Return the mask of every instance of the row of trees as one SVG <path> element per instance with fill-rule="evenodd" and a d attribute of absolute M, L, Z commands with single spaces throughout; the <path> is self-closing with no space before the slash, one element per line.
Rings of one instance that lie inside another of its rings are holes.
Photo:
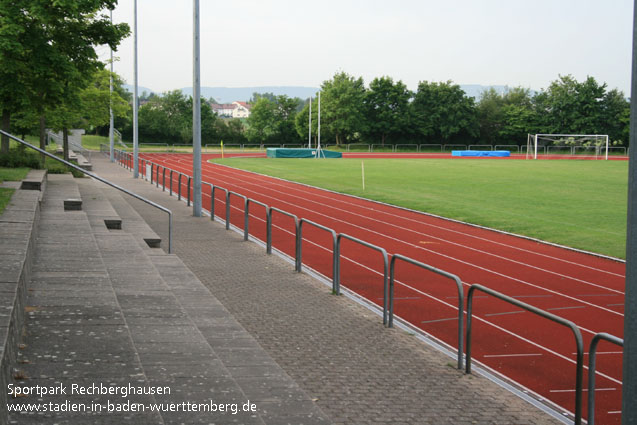
<path fill-rule="evenodd" d="M 413 93 L 401 81 L 395 82 L 389 77 L 376 78 L 365 88 L 362 78 L 355 78 L 345 73 L 337 73 L 332 80 L 324 82 L 321 88 L 321 137 L 324 142 L 337 144 L 357 142 L 374 143 L 440 143 L 523 144 L 528 133 L 606 134 L 617 144 L 628 145 L 629 103 L 622 92 L 616 89 L 607 90 L 606 84 L 599 84 L 592 76 L 581 82 L 569 75 L 560 77 L 539 93 L 532 93 L 529 89 L 513 88 L 503 93 L 490 89 L 484 92 L 477 103 L 457 85 L 450 82 L 421 82 Z M 298 136 L 305 141 L 309 130 L 309 103 L 297 116 L 295 122 Z M 318 106 L 315 98 L 312 107 L 313 134 L 316 134 L 318 122 Z"/>
<path fill-rule="evenodd" d="M 24 131 L 32 126 L 33 120 L 37 120 L 40 136 L 40 146 L 44 148 L 47 121 L 64 130 L 77 125 L 77 121 L 85 117 L 95 118 L 103 113 L 103 108 L 93 109 L 87 100 L 103 99 L 103 89 L 110 76 L 104 69 L 104 64 L 99 61 L 94 46 L 109 45 L 114 51 L 124 37 L 129 36 L 130 30 L 127 24 L 112 24 L 103 10 L 115 8 L 117 0 L 58 0 L 54 1 L 30 0 L 0 0 L 0 107 L 2 111 L 2 128 L 9 133 L 14 116 Z M 0 146 L 1 152 L 8 152 L 10 142 L 3 136 Z M 121 102 L 114 107 L 120 114 L 125 107 Z"/>

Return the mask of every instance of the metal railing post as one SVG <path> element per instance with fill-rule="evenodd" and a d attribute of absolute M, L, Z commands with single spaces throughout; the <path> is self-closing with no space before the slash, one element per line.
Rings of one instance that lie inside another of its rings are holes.
<path fill-rule="evenodd" d="M 387 253 L 385 249 L 348 235 L 342 233 L 337 235 L 337 253 L 335 271 L 336 269 L 336 278 L 334 284 L 333 292 L 337 295 L 340 295 L 340 266 L 341 240 L 344 238 L 362 245 L 381 253 L 383 257 L 384 266 L 383 281 L 384 294 L 383 299 L 383 324 L 387 324 L 388 311 L 387 307 L 388 301 L 388 274 L 389 270 L 388 257 Z"/>
<path fill-rule="evenodd" d="M 298 253 L 298 242 L 299 224 L 299 220 L 297 216 L 282 210 L 278 209 L 274 207 L 270 207 L 268 211 L 267 224 L 267 239 L 266 252 L 271 255 L 272 249 L 272 227 L 273 221 L 272 216 L 275 211 L 279 213 L 294 219 L 295 227 L 294 237 L 295 243 L 294 252 L 295 254 L 295 271 L 299 271 L 298 264 L 299 266 L 299 260 L 296 256 Z"/>
<path fill-rule="evenodd" d="M 192 176 L 188 176 L 187 183 L 187 206 L 190 206 L 191 190 L 191 186 Z"/>
<path fill-rule="evenodd" d="M 268 205 L 265 204 L 261 202 L 248 198 L 247 199 L 245 206 L 245 212 L 244 235 L 244 240 L 248 241 L 249 231 L 249 212 L 250 204 L 253 203 L 260 205 L 264 207 L 266 212 L 266 216 L 267 218 L 267 213 L 269 209 Z"/>
<path fill-rule="evenodd" d="M 596 362 L 596 356 L 597 346 L 600 340 L 604 340 L 617 345 L 623 347 L 623 339 L 617 337 L 607 333 L 597 333 L 592 339 L 590 344 L 589 353 L 588 385 L 587 421 L 589 425 L 594 425 L 595 421 L 595 384 Z"/>
<path fill-rule="evenodd" d="M 154 168 L 155 164 L 152 162 L 150 162 L 151 167 L 150 174 L 150 178 L 149 180 L 151 185 L 153 184 L 153 180 Z"/>
<path fill-rule="evenodd" d="M 302 236 L 303 222 L 328 232 L 332 235 L 333 242 L 332 245 L 333 256 L 332 261 L 332 280 L 333 292 L 335 287 L 336 275 L 336 264 L 337 242 L 337 236 L 336 232 L 332 229 L 309 220 L 301 218 L 299 221 L 299 225 L 297 235 L 297 249 L 298 267 L 298 271 L 301 272 L 302 270 Z"/>
<path fill-rule="evenodd" d="M 230 191 L 226 191 L 226 220 L 225 224 L 226 230 L 229 230 L 230 226 Z"/>
<path fill-rule="evenodd" d="M 178 179 L 178 189 L 177 194 L 178 200 L 181 200 L 181 181 L 182 173 L 179 172 Z"/>
<path fill-rule="evenodd" d="M 170 169 L 169 178 L 170 182 L 169 185 L 169 196 L 172 196 L 173 192 L 173 171 L 174 170 Z"/>
<path fill-rule="evenodd" d="M 166 167 L 163 168 L 162 177 L 162 191 L 165 191 L 165 183 L 166 171 Z"/>
<path fill-rule="evenodd" d="M 394 254 L 391 260 L 390 269 L 389 292 L 389 316 L 388 327 L 393 327 L 394 306 L 395 274 L 395 265 L 397 260 L 401 260 L 454 281 L 456 285 L 458 293 L 458 343 L 457 368 L 462 370 L 463 364 L 463 348 L 464 326 L 464 297 L 462 281 L 457 276 L 399 254 Z"/>
<path fill-rule="evenodd" d="M 467 374 L 471 374 L 471 366 L 472 360 L 471 356 L 472 314 L 473 294 L 477 290 L 514 305 L 571 329 L 575 338 L 577 350 L 576 371 L 575 398 L 575 416 L 574 421 L 575 425 L 581 425 L 582 421 L 582 403 L 583 381 L 583 340 L 579 328 L 572 322 L 548 312 L 478 284 L 474 284 L 469 289 L 467 297 L 467 321 L 466 344 L 466 356 L 465 369 Z"/>
<path fill-rule="evenodd" d="M 159 170 L 160 166 L 158 164 L 156 167 L 156 177 L 155 181 L 157 189 L 159 186 Z M 164 168 L 165 170 L 165 167 Z"/>

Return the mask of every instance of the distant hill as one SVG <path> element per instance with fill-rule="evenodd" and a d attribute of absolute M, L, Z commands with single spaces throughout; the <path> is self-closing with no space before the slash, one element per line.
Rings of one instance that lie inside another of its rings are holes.
<path fill-rule="evenodd" d="M 138 95 L 141 96 L 145 91 L 147 95 L 149 95 L 154 92 L 157 93 L 153 90 L 145 87 L 139 86 L 138 87 Z M 122 86 L 123 88 L 133 94 L 134 88 L 132 85 L 127 84 L 123 84 Z"/>
<path fill-rule="evenodd" d="M 201 95 L 206 99 L 213 98 L 219 103 L 230 103 L 234 101 L 247 101 L 252 97 L 253 93 L 272 93 L 276 95 L 286 95 L 292 98 L 297 97 L 302 99 L 306 99 L 311 96 L 315 96 L 319 89 L 318 87 L 291 86 L 256 86 L 254 87 L 201 87 Z M 469 97 L 473 97 L 478 101 L 482 92 L 492 87 L 499 93 L 503 93 L 512 87 L 505 85 L 490 85 L 468 84 L 460 84 L 460 86 Z M 153 92 L 158 93 L 151 89 L 139 86 L 138 91 L 140 96 L 144 91 L 148 94 Z M 192 96 L 192 87 L 185 87 L 180 90 L 187 96 Z M 133 87 L 129 85 L 123 85 L 129 92 L 133 92 Z M 535 94 L 535 91 L 531 90 L 531 95 Z"/>
<path fill-rule="evenodd" d="M 219 103 L 230 103 L 234 101 L 248 101 L 252 97 L 253 93 L 272 93 L 276 95 L 286 95 L 292 98 L 297 97 L 305 99 L 311 96 L 315 96 L 319 89 L 313 87 L 291 86 L 259 86 L 257 87 L 240 87 L 236 88 L 222 87 L 201 87 L 201 96 L 206 99 L 213 98 Z M 192 96 L 192 87 L 187 87 L 181 89 L 184 94 L 188 96 Z"/>

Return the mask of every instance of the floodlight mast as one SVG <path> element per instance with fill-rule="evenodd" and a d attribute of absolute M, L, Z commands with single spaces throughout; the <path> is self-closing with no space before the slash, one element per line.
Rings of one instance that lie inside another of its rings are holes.
<path fill-rule="evenodd" d="M 311 135 L 312 115 L 312 98 L 310 95 L 309 102 L 309 126 L 308 144 L 308 148 L 311 149 Z"/>
<path fill-rule="evenodd" d="M 200 84 L 200 29 L 199 0 L 193 0 L 193 216 L 197 217 L 201 217 L 202 213 L 202 191 L 201 140 L 201 107 Z"/>
<path fill-rule="evenodd" d="M 637 156 L 634 149 L 630 149 L 629 154 L 627 227 L 626 248 L 626 262 L 624 332 L 622 391 L 622 412 L 621 419 L 623 425 L 637 425 L 637 410 L 634 405 L 637 398 Z M 634 146 L 637 141 L 637 83 L 637 0 L 634 3 L 633 30 L 631 96 L 629 146 Z"/>
<path fill-rule="evenodd" d="M 319 90 L 318 95 L 318 136 L 317 145 L 316 158 L 320 158 L 321 146 L 321 131 L 320 133 L 321 127 L 321 93 Z"/>
<path fill-rule="evenodd" d="M 115 162 L 114 153 L 114 118 L 112 108 L 113 81 L 113 51 L 111 47 L 110 52 L 110 72 L 109 95 L 109 157 L 111 162 Z M 110 13 L 111 26 L 113 22 L 113 12 L 111 8 Z"/>
<path fill-rule="evenodd" d="M 138 40 L 137 35 L 137 0 L 134 0 L 134 87 L 133 110 L 133 178 L 139 178 L 138 159 L 139 154 L 138 149 L 138 55 L 137 44 Z"/>

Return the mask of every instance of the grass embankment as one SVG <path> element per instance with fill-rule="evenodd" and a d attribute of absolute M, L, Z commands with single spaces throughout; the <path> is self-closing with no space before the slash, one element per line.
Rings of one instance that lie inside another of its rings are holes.
<path fill-rule="evenodd" d="M 29 170 L 30 169 L 22 167 L 18 168 L 10 168 L 0 167 L 0 184 L 5 181 L 19 181 L 25 178 Z M 2 213 L 8 204 L 13 194 L 14 190 L 9 188 L 0 188 L 0 215 Z"/>
<path fill-rule="evenodd" d="M 230 158 L 214 161 L 227 165 L 371 199 L 536 238 L 620 258 L 625 258 L 627 171 L 628 163 L 623 161 L 539 161 L 471 159 L 452 160 L 416 159 L 368 159 L 364 161 L 366 190 L 362 189 L 361 160 L 348 159 L 326 160 L 296 159 L 253 159 Z"/>

